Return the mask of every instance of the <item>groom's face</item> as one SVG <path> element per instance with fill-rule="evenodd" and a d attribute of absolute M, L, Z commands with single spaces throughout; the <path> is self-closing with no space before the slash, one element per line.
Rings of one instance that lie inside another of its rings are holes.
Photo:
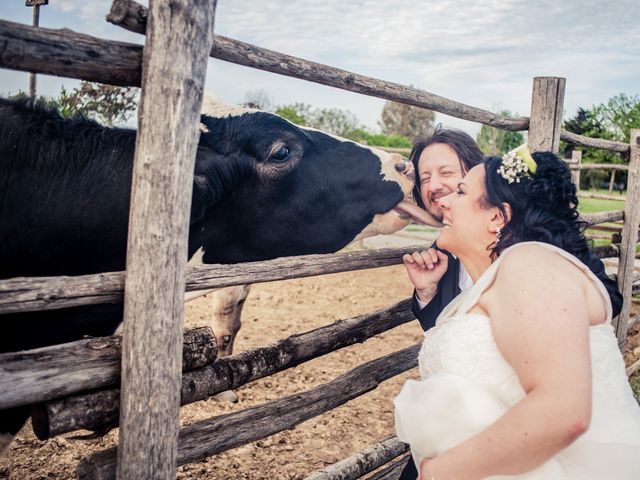
<path fill-rule="evenodd" d="M 439 143 L 434 143 L 425 148 L 420 156 L 418 164 L 418 173 L 420 181 L 420 192 L 427 211 L 438 220 L 442 221 L 442 210 L 440 206 L 440 199 L 456 190 L 458 184 L 465 174 L 462 163 L 454 149 L 447 144 Z"/>

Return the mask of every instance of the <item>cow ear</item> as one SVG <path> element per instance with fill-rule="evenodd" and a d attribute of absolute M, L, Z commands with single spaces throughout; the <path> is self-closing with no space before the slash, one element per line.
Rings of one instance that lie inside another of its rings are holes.
<path fill-rule="evenodd" d="M 216 202 L 215 193 L 205 175 L 201 175 L 195 174 L 193 184 L 192 202 L 190 218 L 190 223 L 193 224 L 198 222 L 204 218 L 206 210 Z"/>

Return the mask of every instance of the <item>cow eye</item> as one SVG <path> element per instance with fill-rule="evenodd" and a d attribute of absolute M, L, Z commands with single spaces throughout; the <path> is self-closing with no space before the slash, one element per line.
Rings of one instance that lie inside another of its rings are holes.
<path fill-rule="evenodd" d="M 275 150 L 271 157 L 270 156 L 270 160 L 275 162 L 278 163 L 286 162 L 289 156 L 290 152 L 289 146 L 284 145 L 279 148 L 280 149 Z"/>

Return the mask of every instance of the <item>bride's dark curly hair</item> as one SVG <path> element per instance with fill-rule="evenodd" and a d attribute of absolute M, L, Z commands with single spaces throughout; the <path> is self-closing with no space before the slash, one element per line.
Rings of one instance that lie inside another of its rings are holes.
<path fill-rule="evenodd" d="M 557 156 L 550 152 L 537 152 L 532 155 L 537 165 L 536 172 L 529 177 L 521 177 L 520 182 L 509 183 L 497 172 L 502 163 L 502 157 L 490 157 L 485 160 L 486 174 L 486 194 L 483 200 L 486 205 L 499 208 L 503 214 L 508 219 L 502 202 L 510 204 L 512 213 L 511 218 L 502 230 L 501 240 L 490 247 L 493 258 L 498 257 L 505 248 L 517 243 L 527 241 L 538 241 L 552 244 L 572 254 L 585 263 L 589 253 L 589 244 L 584 235 L 585 223 L 581 221 L 577 210 L 578 200 L 575 186 L 572 182 L 569 169 Z"/>

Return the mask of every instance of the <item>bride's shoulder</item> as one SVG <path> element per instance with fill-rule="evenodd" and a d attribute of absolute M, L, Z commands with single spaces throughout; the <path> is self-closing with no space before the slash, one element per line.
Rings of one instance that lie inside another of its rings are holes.
<path fill-rule="evenodd" d="M 561 252 L 558 248 L 536 242 L 526 242 L 528 243 L 517 244 L 506 249 L 501 256 L 501 264 L 498 269 L 497 280 L 506 282 L 532 280 L 541 280 L 552 277 L 556 279 L 565 275 L 571 275 L 573 268 L 566 260 Z"/>

